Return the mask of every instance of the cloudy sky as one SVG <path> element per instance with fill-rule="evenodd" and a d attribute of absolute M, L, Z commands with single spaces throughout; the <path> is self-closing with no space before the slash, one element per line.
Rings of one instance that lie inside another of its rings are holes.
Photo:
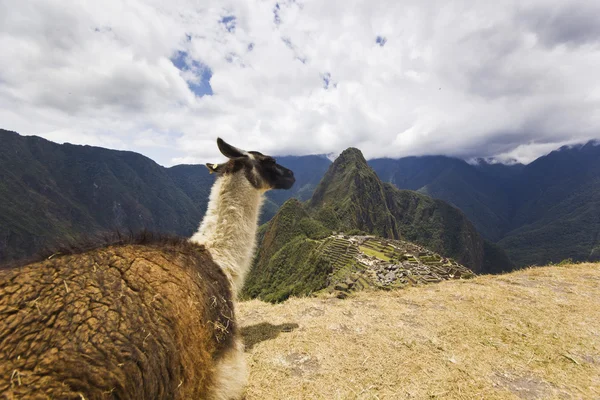
<path fill-rule="evenodd" d="M 53 140 L 137 151 L 165 165 L 211 161 L 218 157 L 214 140 L 218 135 L 236 145 L 272 154 L 338 153 L 349 145 L 361 148 L 367 157 L 443 154 L 466 158 L 491 157 L 527 162 L 558 147 L 600 137 L 600 2 L 595 0 L 462 1 L 410 0 L 329 1 L 317 0 L 102 0 L 0 0 L 0 127 Z"/>

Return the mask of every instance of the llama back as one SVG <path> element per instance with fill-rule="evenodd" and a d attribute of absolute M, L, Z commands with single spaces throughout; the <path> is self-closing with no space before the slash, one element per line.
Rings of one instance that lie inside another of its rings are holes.
<path fill-rule="evenodd" d="M 226 277 L 202 246 L 180 241 L 171 243 L 142 244 L 125 244 L 105 247 L 79 254 L 61 256 L 15 269 L 0 272 L 0 392 L 7 398 L 118 399 L 179 399 L 202 398 L 213 389 L 217 364 L 234 345 L 236 330 L 230 286 Z"/>

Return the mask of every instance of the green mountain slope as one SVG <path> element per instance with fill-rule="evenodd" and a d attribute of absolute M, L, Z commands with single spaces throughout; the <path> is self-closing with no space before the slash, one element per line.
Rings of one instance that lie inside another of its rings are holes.
<path fill-rule="evenodd" d="M 386 183 L 387 204 L 396 219 L 401 237 L 407 240 L 425 245 L 435 251 L 454 258 L 475 271 L 481 271 L 483 266 L 484 254 L 483 240 L 465 215 L 449 204 L 412 191 L 400 190 Z"/>
<path fill-rule="evenodd" d="M 354 148 L 349 148 L 342 153 L 330 167 L 317 187 L 310 201 L 308 206 L 312 213 L 330 229 L 345 231 L 357 229 L 385 237 L 394 238 L 398 237 L 397 227 L 393 217 L 386 205 L 386 195 L 382 183 L 376 175 L 368 166 L 361 152 Z"/>
<path fill-rule="evenodd" d="M 451 203 L 461 209 L 487 239 L 495 242 L 508 253 L 518 266 L 541 265 L 569 258 L 579 261 L 597 260 L 600 243 L 600 154 L 600 144 L 593 142 L 584 145 L 562 148 L 538 159 L 528 165 L 506 165 L 481 162 L 475 165 L 447 157 L 410 157 L 398 160 L 380 159 L 369 163 L 382 178 L 400 188 L 414 190 Z"/>
<path fill-rule="evenodd" d="M 24 137 L 12 132 L 0 131 L 0 253 L 0 260 L 5 261 L 30 255 L 45 246 L 54 246 L 67 240 L 108 230 L 138 230 L 146 228 L 157 231 L 189 235 L 196 229 L 206 206 L 206 200 L 194 203 L 173 180 L 166 169 L 147 158 L 136 153 L 110 150 L 89 146 L 59 145 L 37 137 Z"/>
<path fill-rule="evenodd" d="M 284 204 L 274 218 L 261 228 L 258 240 L 259 244 L 256 258 L 253 267 L 248 275 L 244 289 L 244 296 L 253 298 L 259 297 L 267 301 L 282 301 L 293 295 L 306 295 L 323 288 L 326 284 L 328 275 L 331 271 L 330 263 L 315 252 L 319 244 L 318 240 L 322 239 L 330 235 L 331 231 L 309 216 L 301 203 L 295 199 L 291 199 Z"/>
<path fill-rule="evenodd" d="M 370 160 L 369 164 L 384 181 L 394 184 L 397 188 L 413 190 L 450 203 L 454 205 L 464 212 L 482 235 L 486 238 L 493 241 L 499 240 L 508 227 L 511 211 L 511 203 L 508 194 L 503 190 L 505 182 L 503 175 L 491 168 L 485 171 L 458 159 L 440 156 L 428 156 L 424 157 L 408 157 L 397 160 L 387 159 Z"/>

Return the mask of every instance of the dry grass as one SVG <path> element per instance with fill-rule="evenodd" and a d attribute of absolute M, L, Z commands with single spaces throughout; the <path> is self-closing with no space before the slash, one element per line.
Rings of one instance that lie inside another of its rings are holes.
<path fill-rule="evenodd" d="M 246 399 L 429 399 L 600 399 L 600 264 L 579 264 L 566 266 L 530 269 L 500 276 L 484 276 L 464 281 L 450 281 L 391 292 L 363 292 L 344 300 L 320 298 L 302 298 L 275 305 L 254 301 L 240 303 L 239 310 L 248 348 L 247 355 L 251 371 Z"/>

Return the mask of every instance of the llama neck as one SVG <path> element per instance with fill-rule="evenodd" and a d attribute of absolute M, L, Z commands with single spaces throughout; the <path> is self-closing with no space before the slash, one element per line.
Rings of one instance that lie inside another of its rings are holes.
<path fill-rule="evenodd" d="M 212 188 L 207 211 L 198 231 L 190 240 L 204 245 L 210 252 L 213 259 L 222 269 L 230 280 L 235 296 L 240 291 L 254 255 L 259 214 L 264 198 L 264 192 L 258 190 L 253 187 L 242 173 L 237 173 L 232 175 L 225 175 L 218 178 Z"/>

